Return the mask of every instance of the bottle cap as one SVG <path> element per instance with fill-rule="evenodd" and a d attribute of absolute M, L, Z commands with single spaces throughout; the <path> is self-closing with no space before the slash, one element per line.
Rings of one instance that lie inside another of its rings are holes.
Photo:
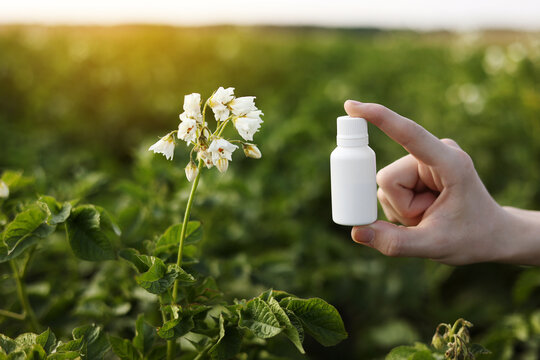
<path fill-rule="evenodd" d="M 368 143 L 368 129 L 366 120 L 364 118 L 356 117 L 345 116 L 341 116 L 337 118 L 337 141 L 338 145 L 353 146 L 364 145 Z"/>

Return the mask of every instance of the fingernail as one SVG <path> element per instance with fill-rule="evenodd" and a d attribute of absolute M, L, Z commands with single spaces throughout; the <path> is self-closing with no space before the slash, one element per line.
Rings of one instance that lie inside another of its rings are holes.
<path fill-rule="evenodd" d="M 355 227 L 353 233 L 353 240 L 358 243 L 369 244 L 372 242 L 375 236 L 375 233 L 373 229 L 369 227 Z"/>
<path fill-rule="evenodd" d="M 351 103 L 353 105 L 358 105 L 362 104 L 361 102 L 354 100 L 350 99 L 345 102 L 346 103 Z"/>

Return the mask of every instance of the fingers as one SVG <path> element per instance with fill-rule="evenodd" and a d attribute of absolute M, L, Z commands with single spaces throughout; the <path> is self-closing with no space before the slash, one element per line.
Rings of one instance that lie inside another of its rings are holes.
<path fill-rule="evenodd" d="M 422 219 L 423 212 L 418 215 L 410 217 L 407 217 L 401 214 L 389 200 L 385 193 L 379 188 L 377 195 L 380 203 L 387 218 L 390 222 L 397 222 L 403 225 L 408 226 L 414 226 L 419 224 Z"/>
<path fill-rule="evenodd" d="M 378 197 L 384 211 L 388 216 L 390 212 L 401 223 L 408 226 L 419 224 L 422 215 L 429 206 L 435 201 L 436 197 L 433 193 L 425 188 L 425 184 L 421 180 L 419 176 L 418 162 L 412 155 L 407 155 L 384 168 L 379 171 L 377 175 L 377 182 L 379 185 Z"/>
<path fill-rule="evenodd" d="M 395 257 L 422 257 L 429 258 L 436 257 L 436 247 L 429 237 L 424 235 L 422 229 L 415 227 L 410 228 L 399 226 L 379 220 L 368 226 L 353 227 L 351 235 L 355 242 L 374 248 L 385 255 Z"/>
<path fill-rule="evenodd" d="M 429 165 L 444 165 L 448 163 L 448 157 L 452 154 L 447 146 L 436 137 L 415 122 L 404 117 L 394 112 L 379 104 L 362 103 L 348 99 L 345 103 L 345 110 L 351 116 L 362 117 L 379 128 L 395 141 L 400 144 L 411 154 L 421 161 Z"/>

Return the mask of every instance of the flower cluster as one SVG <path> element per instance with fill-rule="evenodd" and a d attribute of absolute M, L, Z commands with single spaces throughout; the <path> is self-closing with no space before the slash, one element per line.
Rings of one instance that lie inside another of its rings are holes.
<path fill-rule="evenodd" d="M 219 87 L 203 105 L 201 111 L 201 95 L 197 93 L 187 94 L 184 98 L 183 112 L 179 115 L 180 121 L 178 129 L 167 134 L 149 148 L 150 151 L 163 154 L 169 160 L 173 159 L 176 138 L 185 141 L 188 146 L 192 146 L 189 162 L 185 169 L 187 179 L 191 182 L 197 177 L 202 166 L 209 168 L 216 167 L 221 173 L 227 170 L 229 161 L 232 161 L 232 154 L 238 147 L 234 142 L 241 145 L 247 157 L 258 159 L 262 156 L 260 151 L 255 144 L 246 141 L 253 141 L 253 136 L 261 127 L 263 113 L 255 105 L 255 97 L 251 96 L 241 97 L 235 97 L 233 87 L 225 88 Z M 228 140 L 221 136 L 228 123 L 232 123 L 243 140 Z M 216 122 L 215 130 L 211 131 L 205 119 L 206 107 L 212 108 Z M 197 166 L 192 157 L 195 151 L 198 164 Z"/>

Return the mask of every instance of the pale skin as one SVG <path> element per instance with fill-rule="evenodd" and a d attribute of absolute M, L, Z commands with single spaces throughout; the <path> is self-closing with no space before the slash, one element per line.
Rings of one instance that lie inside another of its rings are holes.
<path fill-rule="evenodd" d="M 410 153 L 380 170 L 377 175 L 379 201 L 389 222 L 379 220 L 370 225 L 352 227 L 352 237 L 355 242 L 371 247 L 388 256 L 428 258 L 445 264 L 460 265 L 484 262 L 496 262 L 540 266 L 540 212 L 500 206 L 490 195 L 476 172 L 472 159 L 456 142 L 450 139 L 439 139 L 416 123 L 378 104 L 366 103 L 349 100 L 345 103 L 345 110 L 350 116 L 362 117 L 380 129 Z"/>

